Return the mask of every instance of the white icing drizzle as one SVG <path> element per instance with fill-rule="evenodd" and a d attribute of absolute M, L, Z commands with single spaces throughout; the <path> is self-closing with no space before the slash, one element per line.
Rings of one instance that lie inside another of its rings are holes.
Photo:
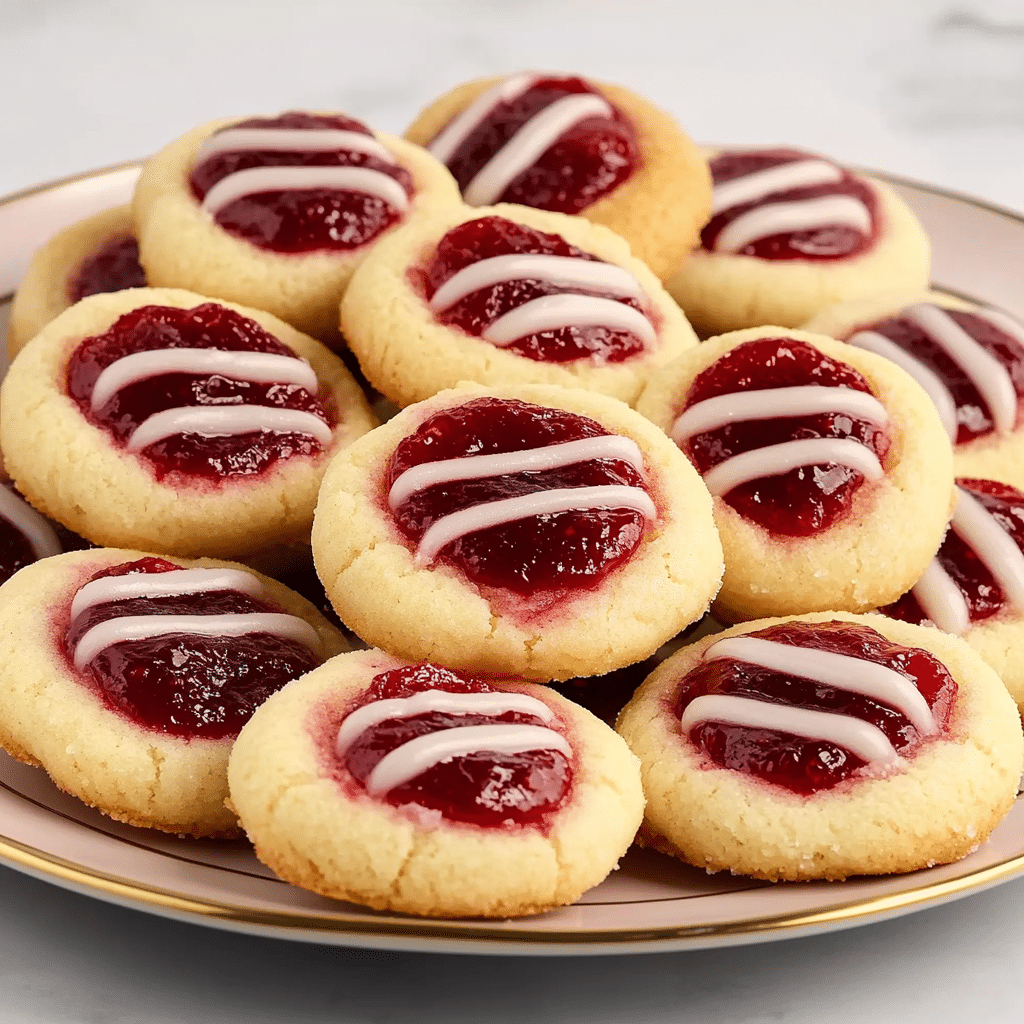
<path fill-rule="evenodd" d="M 300 643 L 319 656 L 322 652 L 322 644 L 317 633 L 305 620 L 289 614 L 268 612 L 262 613 L 207 615 L 157 615 L 127 616 L 106 620 L 89 629 L 79 640 L 74 650 L 74 665 L 80 670 L 104 650 L 117 643 L 178 634 L 197 636 L 235 637 L 258 633 L 265 633 Z"/>
<path fill-rule="evenodd" d="M 657 512 L 652 500 L 644 489 L 620 485 L 601 485 L 588 487 L 553 489 L 479 504 L 453 513 L 436 520 L 423 535 L 416 552 L 415 563 L 420 567 L 430 564 L 445 546 L 465 535 L 533 516 L 596 508 L 625 508 L 637 510 L 650 520 L 656 518 Z"/>
<path fill-rule="evenodd" d="M 983 320 L 987 321 L 1001 331 L 1017 341 L 1020 345 L 1024 346 L 1024 324 L 1003 312 L 998 310 L 986 307 L 969 310 L 972 314 Z"/>
<path fill-rule="evenodd" d="M 571 257 L 541 254 L 509 254 L 482 259 L 462 269 L 439 287 L 430 301 L 430 308 L 435 313 L 444 311 L 475 291 L 511 280 L 536 280 L 556 286 L 607 292 L 618 296 L 644 301 L 645 295 L 636 278 L 624 268 L 613 264 Z"/>
<path fill-rule="evenodd" d="M 713 193 L 712 216 L 737 206 L 763 199 L 773 194 L 797 188 L 834 183 L 843 179 L 843 171 L 833 163 L 820 159 L 802 159 L 746 174 L 714 186 Z"/>
<path fill-rule="evenodd" d="M 845 715 L 791 707 L 734 695 L 716 694 L 696 697 L 685 709 L 681 717 L 681 728 L 686 735 L 697 725 L 710 721 L 752 728 L 763 728 L 791 734 L 808 739 L 829 742 L 848 750 L 867 763 L 894 764 L 901 760 L 883 732 L 870 723 Z"/>
<path fill-rule="evenodd" d="M 937 559 L 933 559 L 911 591 L 927 618 L 938 628 L 948 633 L 960 636 L 970 627 L 970 610 L 962 592 Z"/>
<path fill-rule="evenodd" d="M 639 448 L 634 440 L 618 435 L 602 435 L 543 447 L 510 452 L 466 457 L 419 464 L 405 471 L 396 479 L 389 492 L 389 507 L 394 510 L 415 493 L 437 484 L 523 472 L 538 472 L 596 459 L 613 459 L 626 461 L 639 471 L 643 471 L 643 459 Z"/>
<path fill-rule="evenodd" d="M 496 716 L 509 712 L 516 712 L 536 717 L 546 724 L 554 719 L 554 712 L 542 701 L 526 694 L 511 692 L 459 693 L 433 689 L 418 692 L 408 697 L 377 700 L 358 708 L 346 717 L 339 728 L 335 748 L 337 755 L 342 757 L 355 740 L 367 730 L 389 720 L 407 718 L 430 712 L 443 712 L 459 715 L 479 715 Z"/>
<path fill-rule="evenodd" d="M 848 339 L 847 343 L 882 356 L 897 365 L 915 379 L 932 401 L 948 436 L 955 443 L 957 432 L 957 415 L 956 404 L 947 386 L 935 372 L 898 344 L 878 332 L 867 330 L 857 332 Z"/>
<path fill-rule="evenodd" d="M 601 327 L 629 332 L 638 338 L 646 348 L 654 347 L 657 339 L 653 325 L 645 315 L 632 307 L 612 299 L 569 293 L 543 296 L 525 303 L 493 321 L 481 334 L 482 338 L 498 347 L 505 347 L 528 335 L 569 327 Z"/>
<path fill-rule="evenodd" d="M 70 613 L 72 621 L 83 612 L 98 605 L 140 598 L 153 598 L 230 591 L 257 598 L 263 596 L 263 584 L 251 573 L 241 570 L 222 568 L 193 568 L 172 570 L 161 573 L 133 573 L 124 575 L 100 577 L 87 583 L 78 590 L 72 602 Z"/>
<path fill-rule="evenodd" d="M 464 201 L 471 206 L 489 205 L 497 200 L 515 178 L 534 163 L 563 134 L 579 122 L 594 116 L 612 117 L 612 106 L 598 94 L 569 94 L 548 105 L 527 121 L 487 162 L 475 175 L 465 188 L 463 194 Z"/>
<path fill-rule="evenodd" d="M 0 516 L 15 528 L 24 536 L 36 558 L 40 559 L 61 553 L 63 549 L 57 534 L 47 519 L 31 506 L 7 487 L 0 484 Z"/>
<path fill-rule="evenodd" d="M 736 422 L 752 420 L 770 420 L 780 418 L 828 413 L 848 415 L 884 427 L 889 421 L 887 410 L 872 394 L 850 388 L 815 385 L 806 385 L 773 389 L 737 392 L 713 397 L 690 406 L 676 421 L 669 436 L 678 444 L 693 436 Z"/>
<path fill-rule="evenodd" d="M 884 478 L 884 470 L 873 452 L 856 440 L 845 438 L 814 438 L 789 441 L 753 450 L 733 456 L 706 472 L 703 479 L 712 495 L 720 496 L 740 485 L 750 481 L 783 474 L 793 469 L 805 466 L 832 464 L 845 466 L 858 472 L 871 482 Z"/>
<path fill-rule="evenodd" d="M 483 92 L 451 121 L 426 147 L 441 163 L 447 164 L 454 153 L 485 118 L 502 103 L 511 101 L 526 92 L 539 79 L 536 73 L 524 72 L 501 80 Z"/>
<path fill-rule="evenodd" d="M 350 130 L 319 128 L 300 128 L 238 127 L 223 130 L 208 136 L 196 152 L 194 166 L 198 166 L 212 157 L 227 153 L 271 151 L 280 152 L 329 152 L 346 150 L 376 157 L 389 162 L 394 162 L 394 155 L 373 136 Z"/>
<path fill-rule="evenodd" d="M 104 368 L 95 382 L 91 398 L 91 409 L 97 413 L 121 388 L 165 374 L 178 373 L 200 375 L 216 375 L 235 380 L 259 383 L 297 384 L 314 396 L 318 393 L 319 385 L 315 372 L 306 361 L 294 356 L 252 351 L 229 351 L 201 348 L 171 348 L 135 352 L 121 358 Z"/>
<path fill-rule="evenodd" d="M 330 443 L 332 435 L 330 428 L 319 416 L 305 411 L 257 406 L 225 406 L 193 406 L 174 408 L 153 414 L 139 425 L 127 442 L 127 450 L 136 452 L 176 434 L 193 433 L 209 436 L 227 436 L 261 432 L 298 433 L 310 435 L 325 447 Z"/>
<path fill-rule="evenodd" d="M 928 703 L 910 679 L 891 668 L 857 657 L 782 643 L 758 637 L 736 636 L 715 642 L 705 651 L 704 661 L 730 658 L 787 675 L 810 680 L 844 691 L 862 695 L 894 708 L 910 721 L 922 736 L 935 735 L 939 730 Z"/>
<path fill-rule="evenodd" d="M 245 196 L 266 192 L 306 190 L 322 190 L 360 193 L 380 199 L 399 212 L 405 212 L 410 204 L 408 194 L 396 179 L 383 172 L 363 167 L 279 166 L 268 166 L 242 169 L 218 181 L 206 194 L 200 206 L 214 218 L 222 208 Z"/>
<path fill-rule="evenodd" d="M 967 490 L 958 487 L 958 501 L 952 517 L 951 528 L 974 552 L 1002 589 L 1009 605 L 1019 612 L 1024 611 L 1024 555 L 1011 537 L 978 499 Z"/>
<path fill-rule="evenodd" d="M 570 759 L 573 753 L 566 739 L 558 732 L 541 726 L 504 724 L 457 727 L 417 737 L 388 753 L 374 768 L 366 780 L 366 789 L 371 795 L 379 796 L 410 781 L 432 767 L 457 757 L 479 752 L 516 753 L 537 750 L 557 750 Z"/>
<path fill-rule="evenodd" d="M 712 245 L 714 251 L 735 254 L 757 240 L 775 235 L 792 233 L 830 225 L 848 226 L 868 235 L 872 226 L 870 210 L 858 199 L 848 195 L 834 195 L 764 205 L 752 208 L 736 217 L 719 232 Z"/>

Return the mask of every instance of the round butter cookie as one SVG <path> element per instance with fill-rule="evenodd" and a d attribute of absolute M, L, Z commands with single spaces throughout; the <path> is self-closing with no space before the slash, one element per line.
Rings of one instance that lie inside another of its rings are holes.
<path fill-rule="evenodd" d="M 425 399 L 463 379 L 485 384 L 550 383 L 596 390 L 632 404 L 650 375 L 697 342 L 696 335 L 655 276 L 629 252 L 628 244 L 608 230 L 577 217 L 507 205 L 477 209 L 450 207 L 420 218 L 383 239 L 354 274 L 341 306 L 342 332 L 371 384 L 401 407 Z"/>
<path fill-rule="evenodd" d="M 248 560 L 307 547 L 319 482 L 330 455 L 377 423 L 361 391 L 335 354 L 266 313 L 211 301 L 189 292 L 166 289 L 135 289 L 88 297 L 58 316 L 19 353 L 3 383 L 0 428 L 6 466 L 19 490 L 38 509 L 96 545 L 126 544 L 163 553 Z"/>
<path fill-rule="evenodd" d="M 793 149 L 707 150 L 714 184 L 712 217 L 702 229 L 700 245 L 665 284 L 702 337 L 765 324 L 797 328 L 825 305 L 885 290 L 926 289 L 930 273 L 930 243 L 917 218 L 894 190 L 883 182 L 854 173 L 825 158 Z"/>
<path fill-rule="evenodd" d="M 145 286 L 147 282 L 140 263 L 130 207 L 126 205 L 105 210 L 79 221 L 56 234 L 36 251 L 12 301 L 8 330 L 8 356 L 11 360 L 27 341 L 64 310 L 88 295 Z"/>
<path fill-rule="evenodd" d="M 643 817 L 643 798 L 636 759 L 612 729 L 548 688 L 515 680 L 487 681 L 429 664 L 409 664 L 375 649 L 342 655 L 280 691 L 257 712 L 238 736 L 229 764 L 230 800 L 260 859 L 289 882 L 324 895 L 381 909 L 434 917 L 510 917 L 537 913 L 572 902 L 605 878 L 628 848 Z"/>
<path fill-rule="evenodd" d="M 934 408 L 919 384 L 889 361 L 818 334 L 768 327 L 735 332 L 705 341 L 652 381 L 636 408 L 669 434 L 700 472 L 714 499 L 715 515 L 725 552 L 725 577 L 713 611 L 723 621 L 838 609 L 863 612 L 895 599 L 917 581 L 941 543 L 954 498 L 950 445 Z"/>
<path fill-rule="evenodd" d="M 606 226 L 628 240 L 634 252 L 662 280 L 671 274 L 699 241 L 699 233 L 709 214 L 711 186 L 707 165 L 700 152 L 672 117 L 627 89 L 565 75 L 525 71 L 508 77 L 481 79 L 458 86 L 427 107 L 405 133 L 407 138 L 424 146 L 452 171 L 467 205 L 485 207 L 501 201 L 583 217 Z"/>
<path fill-rule="evenodd" d="M 353 270 L 382 236 L 413 216 L 436 205 L 458 202 L 458 188 L 445 168 L 422 149 L 406 141 L 377 133 L 358 121 L 341 114 L 290 112 L 278 116 L 224 119 L 195 128 L 146 162 L 133 197 L 141 260 L 151 285 L 177 287 L 267 310 L 306 333 L 333 342 L 337 341 L 337 306 Z"/>
<path fill-rule="evenodd" d="M 602 674 L 645 658 L 705 611 L 722 578 L 721 549 L 712 519 L 710 496 L 685 458 L 663 434 L 622 402 L 595 393 L 543 385 L 498 389 L 466 384 L 409 407 L 335 457 L 326 473 L 313 525 L 313 557 L 324 587 L 342 621 L 367 643 L 410 660 L 431 660 L 455 669 L 541 681 Z"/>
<path fill-rule="evenodd" d="M 617 729 L 640 759 L 648 805 L 640 841 L 710 872 L 725 871 L 771 880 L 841 879 L 854 875 L 907 872 L 960 859 L 978 847 L 1012 806 L 1019 782 L 1024 746 L 1018 713 L 996 673 L 963 641 L 931 629 L 872 615 L 829 613 L 750 622 L 684 648 L 649 677 L 619 718 Z"/>
<path fill-rule="evenodd" d="M 199 837 L 237 834 L 237 818 L 225 807 L 228 756 L 236 735 L 256 707 L 281 686 L 347 648 L 338 632 L 307 602 L 278 583 L 233 563 L 163 558 L 123 549 L 96 549 L 56 555 L 28 566 L 0 587 L 0 744 L 15 758 L 44 767 L 57 786 L 119 821 Z"/>

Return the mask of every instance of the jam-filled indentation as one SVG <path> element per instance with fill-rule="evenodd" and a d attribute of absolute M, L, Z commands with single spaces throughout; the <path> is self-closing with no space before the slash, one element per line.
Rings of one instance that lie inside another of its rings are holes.
<path fill-rule="evenodd" d="M 86 258 L 68 284 L 68 301 L 73 304 L 90 295 L 146 286 L 147 282 L 144 271 L 139 260 L 138 240 L 132 235 L 125 234 L 111 237 L 103 241 L 96 251 Z"/>

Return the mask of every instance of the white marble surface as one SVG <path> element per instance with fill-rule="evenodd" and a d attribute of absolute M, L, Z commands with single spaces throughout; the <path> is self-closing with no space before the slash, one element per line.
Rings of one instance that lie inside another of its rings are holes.
<path fill-rule="evenodd" d="M 632 86 L 672 112 L 695 137 L 705 141 L 791 143 L 977 196 L 1024 212 L 1024 6 L 1020 0 L 813 0 L 591 3 L 544 0 L 351 4 L 336 2 L 0 0 L 0 86 L 7 124 L 0 150 L 0 195 L 64 175 L 143 156 L 194 124 L 214 117 L 301 107 L 345 109 L 385 130 L 400 131 L 423 103 L 460 79 L 528 66 L 571 69 Z M 1024 880 L 888 923 L 829 935 L 729 950 L 589 959 L 481 958 L 343 950 L 245 937 L 157 919 L 70 893 L 0 868 L 0 1020 L 13 1024 L 101 1021 L 375 1021 L 672 1021 L 809 1024 L 826 1016 L 836 1021 L 1004 1021 L 1021 1019 L 1024 954 Z"/>

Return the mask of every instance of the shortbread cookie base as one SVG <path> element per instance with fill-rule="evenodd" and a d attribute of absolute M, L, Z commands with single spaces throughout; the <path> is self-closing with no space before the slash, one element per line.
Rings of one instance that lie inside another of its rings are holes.
<path fill-rule="evenodd" d="M 141 728 L 108 708 L 94 691 L 79 679 L 64 649 L 72 599 L 77 589 L 99 570 L 146 557 L 148 553 L 121 549 L 96 549 L 64 553 L 29 565 L 0 587 L 0 745 L 15 758 L 44 768 L 58 787 L 117 820 L 168 832 L 198 836 L 230 836 L 238 834 L 237 818 L 224 804 L 227 793 L 227 763 L 233 739 L 183 738 Z M 272 579 L 260 576 L 270 600 L 285 612 L 297 615 L 312 625 L 323 642 L 326 658 L 348 649 L 342 635 L 310 603 Z M 221 561 L 173 559 L 183 567 L 241 567 Z"/>
<path fill-rule="evenodd" d="M 341 306 L 342 332 L 372 385 L 401 407 L 423 400 L 463 380 L 492 385 L 543 383 L 589 388 L 632 404 L 648 379 L 678 355 L 699 343 L 691 327 L 652 272 L 638 259 L 630 255 L 628 244 L 609 230 L 583 219 L 506 204 L 489 207 L 448 207 L 428 214 L 392 233 L 375 247 L 353 276 Z M 456 225 L 495 215 L 561 237 L 578 248 L 628 270 L 640 284 L 647 297 L 658 336 L 656 349 L 622 362 L 598 364 L 588 359 L 557 363 L 533 360 L 438 322 L 425 297 L 415 286 L 410 271 L 430 261 L 441 238 Z"/>
<path fill-rule="evenodd" d="M 725 553 L 725 576 L 713 613 L 725 623 L 771 615 L 791 615 L 828 610 L 867 611 L 894 600 L 916 583 L 938 549 L 955 503 L 950 445 L 930 399 L 909 375 L 880 357 L 817 334 L 774 328 L 754 328 L 709 339 L 677 361 L 650 384 L 638 401 L 636 409 L 669 434 L 696 376 L 738 345 L 761 337 L 785 337 L 805 342 L 860 372 L 890 415 L 890 449 L 884 461 L 887 476 L 876 484 L 865 484 L 855 496 L 851 513 L 837 524 L 813 537 L 777 536 L 741 516 L 720 497 L 714 499 L 715 516 Z"/>
<path fill-rule="evenodd" d="M 722 572 L 721 549 L 711 514 L 710 496 L 684 456 L 663 434 L 624 404 L 596 393 L 541 385 L 496 389 L 466 384 L 409 407 L 334 458 L 325 476 L 313 528 L 313 552 L 317 571 L 340 618 L 366 642 L 413 661 L 429 660 L 456 669 L 542 681 L 601 674 L 643 659 L 703 614 L 717 589 Z M 427 568 L 416 568 L 412 544 L 399 532 L 386 508 L 382 477 L 398 443 L 434 413 L 485 396 L 511 398 L 579 413 L 637 441 L 643 454 L 651 493 L 661 515 L 629 562 L 614 569 L 595 589 L 570 593 L 550 607 L 535 607 L 507 592 L 485 592 L 441 560 Z"/>
<path fill-rule="evenodd" d="M 552 691 L 521 683 L 503 682 L 502 688 L 528 692 L 552 706 L 567 726 L 567 735 L 576 755 L 571 795 L 566 805 L 556 812 L 547 834 L 535 827 L 485 828 L 448 821 L 438 812 L 411 805 L 396 807 L 358 791 L 353 779 L 346 787 L 330 776 L 314 737 L 316 720 L 340 718 L 377 673 L 405 664 L 377 650 L 344 654 L 278 692 L 259 709 L 238 737 L 229 764 L 230 799 L 260 859 L 285 880 L 323 895 L 380 909 L 433 917 L 507 917 L 533 914 L 572 902 L 605 878 L 631 843 L 643 814 L 643 798 L 636 759 L 608 726 Z"/>
<path fill-rule="evenodd" d="M 980 845 L 1013 804 L 1021 772 L 1024 742 L 1016 709 L 995 672 L 961 639 L 876 615 L 856 616 L 832 612 L 798 617 L 798 621 L 841 620 L 866 624 L 896 643 L 928 650 L 947 666 L 960 688 L 950 722 L 952 741 L 928 742 L 904 769 L 880 778 L 851 779 L 830 790 L 805 797 L 712 762 L 683 736 L 672 705 L 678 682 L 716 639 L 755 631 L 785 620 L 767 619 L 744 624 L 683 649 L 651 674 L 618 719 L 617 729 L 640 759 L 648 805 L 640 840 L 710 872 L 725 871 L 771 880 L 843 879 L 852 875 L 902 873 L 961 859 Z"/>

